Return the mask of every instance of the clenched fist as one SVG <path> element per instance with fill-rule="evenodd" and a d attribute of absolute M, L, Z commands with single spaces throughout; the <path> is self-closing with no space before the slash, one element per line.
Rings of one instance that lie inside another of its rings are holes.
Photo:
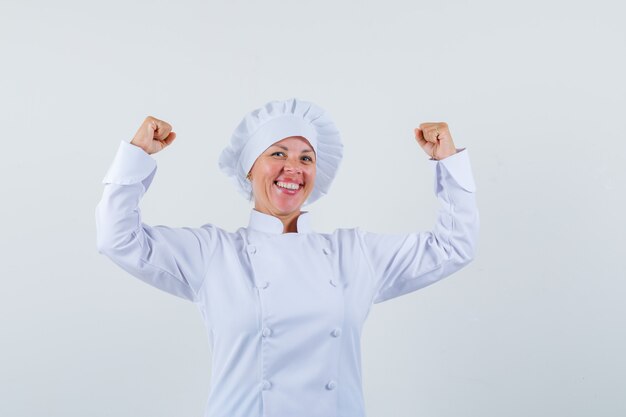
<path fill-rule="evenodd" d="M 168 123 L 148 115 L 133 138 L 130 143 L 139 147 L 149 154 L 153 154 L 160 151 L 171 144 L 177 135 L 172 130 L 172 126 Z"/>
<path fill-rule="evenodd" d="M 436 122 L 421 123 L 419 127 L 414 129 L 416 140 L 425 152 L 434 159 L 439 160 L 443 159 L 457 152 L 450 133 L 447 123 L 443 122 L 435 123 Z"/>

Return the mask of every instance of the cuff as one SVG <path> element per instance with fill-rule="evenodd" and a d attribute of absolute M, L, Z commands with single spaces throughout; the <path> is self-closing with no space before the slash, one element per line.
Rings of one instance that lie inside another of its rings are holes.
<path fill-rule="evenodd" d="M 103 184 L 111 183 L 125 185 L 137 183 L 143 180 L 156 170 L 156 161 L 141 148 L 124 140 L 121 140 L 117 153 L 110 167 L 102 181 Z"/>
<path fill-rule="evenodd" d="M 468 192 L 476 192 L 476 186 L 472 171 L 468 151 L 466 148 L 457 148 L 457 153 L 440 160 L 429 159 L 431 165 L 436 174 L 436 169 L 439 164 L 443 166 L 456 183 Z M 437 184 L 435 184 L 435 193 L 437 190 Z"/>

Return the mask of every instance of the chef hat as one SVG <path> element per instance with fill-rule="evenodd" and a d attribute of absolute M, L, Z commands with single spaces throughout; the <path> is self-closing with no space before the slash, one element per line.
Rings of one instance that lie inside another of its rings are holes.
<path fill-rule="evenodd" d="M 343 153 L 343 148 L 339 132 L 327 112 L 313 103 L 293 98 L 281 101 L 272 101 L 248 113 L 233 132 L 229 146 L 223 150 L 219 158 L 219 168 L 235 181 L 238 189 L 248 200 L 252 200 L 252 184 L 246 177 L 258 156 L 273 144 L 285 138 L 293 136 L 303 136 L 309 141 L 316 154 L 316 176 L 313 190 L 304 204 L 310 204 L 327 193 L 338 169 Z"/>

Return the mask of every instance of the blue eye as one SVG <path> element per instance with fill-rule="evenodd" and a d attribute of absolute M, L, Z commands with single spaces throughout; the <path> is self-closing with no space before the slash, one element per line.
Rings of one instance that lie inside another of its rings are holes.
<path fill-rule="evenodd" d="M 271 154 L 272 156 L 280 154 L 282 154 L 282 156 L 284 156 L 284 152 L 280 151 L 277 151 Z"/>
<path fill-rule="evenodd" d="M 308 156 L 304 156 L 302 159 L 307 161 L 309 162 L 313 162 L 313 159 L 312 158 Z"/>

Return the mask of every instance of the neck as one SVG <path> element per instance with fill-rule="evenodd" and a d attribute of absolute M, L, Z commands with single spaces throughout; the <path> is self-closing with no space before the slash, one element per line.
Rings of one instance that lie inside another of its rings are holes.
<path fill-rule="evenodd" d="M 296 233 L 298 232 L 297 227 L 297 223 L 298 217 L 300 213 L 298 213 L 290 219 L 286 219 L 280 218 L 283 223 L 283 233 Z"/>

